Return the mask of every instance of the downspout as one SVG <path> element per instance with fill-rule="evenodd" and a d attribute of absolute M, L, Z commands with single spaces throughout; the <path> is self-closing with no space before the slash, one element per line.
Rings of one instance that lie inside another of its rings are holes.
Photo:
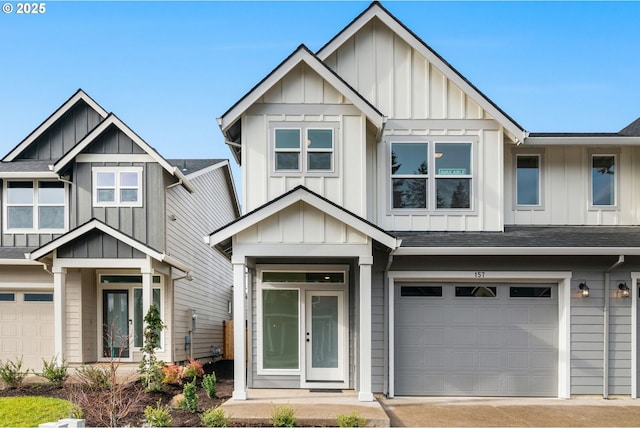
<path fill-rule="evenodd" d="M 609 317 L 610 295 L 610 289 L 609 285 L 610 279 L 610 272 L 617 268 L 624 263 L 624 255 L 620 255 L 617 261 L 606 270 L 604 274 L 604 295 L 603 318 L 603 399 L 609 399 L 609 335 Z"/>
<path fill-rule="evenodd" d="M 384 348 L 383 371 L 384 375 L 383 379 L 383 395 L 388 398 L 389 390 L 389 318 L 390 308 L 388 307 L 389 303 L 388 289 L 389 285 L 388 273 L 393 262 L 393 250 L 388 254 L 388 258 L 383 275 L 383 300 L 385 303 L 384 324 L 383 322 L 384 336 L 383 344 Z"/>

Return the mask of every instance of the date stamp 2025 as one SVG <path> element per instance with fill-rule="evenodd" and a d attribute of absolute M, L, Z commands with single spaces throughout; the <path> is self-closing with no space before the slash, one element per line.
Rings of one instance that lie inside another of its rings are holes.
<path fill-rule="evenodd" d="M 18 14 L 31 15 L 42 14 L 46 13 L 46 3 L 42 2 L 38 3 L 34 2 L 30 3 L 11 3 L 7 2 L 2 5 L 2 12 L 5 14 L 11 14 L 13 13 Z"/>

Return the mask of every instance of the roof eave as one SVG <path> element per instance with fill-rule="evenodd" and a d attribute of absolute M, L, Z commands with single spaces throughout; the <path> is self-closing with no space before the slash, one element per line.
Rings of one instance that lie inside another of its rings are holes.
<path fill-rule="evenodd" d="M 621 255 L 640 255 L 640 247 L 399 247 L 393 254 L 397 256 L 418 256 L 422 255 L 439 256 L 464 255 L 475 256 L 485 255 L 496 256 L 508 256 L 512 255 L 523 256 L 535 256 L 542 255 L 551 256 L 574 255 L 584 256 Z"/>
<path fill-rule="evenodd" d="M 590 135 L 573 135 L 569 136 L 530 136 L 524 139 L 524 145 L 610 145 L 640 145 L 640 137 L 620 136 L 602 135 L 604 136 Z"/>

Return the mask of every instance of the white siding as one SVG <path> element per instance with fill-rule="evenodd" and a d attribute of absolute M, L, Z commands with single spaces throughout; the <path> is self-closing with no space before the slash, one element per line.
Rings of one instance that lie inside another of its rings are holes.
<path fill-rule="evenodd" d="M 235 218 L 233 206 L 228 191 L 223 167 L 190 180 L 196 189 L 196 193 L 190 194 L 181 187 L 175 187 L 167 191 L 167 213 L 176 217 L 175 221 L 167 220 L 167 252 L 178 258 L 191 268 L 192 281 L 182 280 L 176 281 L 173 290 L 173 355 L 176 360 L 181 361 L 189 357 L 189 351 L 185 351 L 185 337 L 190 329 L 189 309 L 195 309 L 197 314 L 197 329 L 193 337 L 193 358 L 204 358 L 212 356 L 212 346 L 223 347 L 223 332 L 222 321 L 231 319 L 228 309 L 228 303 L 231 299 L 232 273 L 230 262 L 219 253 L 204 243 L 203 237 L 231 221 Z M 171 294 L 172 287 L 169 283 L 166 289 Z"/>

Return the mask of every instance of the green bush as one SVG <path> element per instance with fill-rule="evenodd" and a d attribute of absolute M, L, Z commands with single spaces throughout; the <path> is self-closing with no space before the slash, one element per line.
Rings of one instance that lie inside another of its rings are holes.
<path fill-rule="evenodd" d="M 65 381 L 68 376 L 67 371 L 68 367 L 64 358 L 62 360 L 60 366 L 54 357 L 48 362 L 42 359 L 43 363 L 43 369 L 42 376 L 52 383 L 56 385 L 60 385 Z"/>
<path fill-rule="evenodd" d="M 290 406 L 277 406 L 272 408 L 271 413 L 271 417 L 270 421 L 273 427 L 295 427 L 296 423 L 295 415 L 295 410 Z"/>
<path fill-rule="evenodd" d="M 205 390 L 208 397 L 210 398 L 214 398 L 216 393 L 216 382 L 217 380 L 214 372 L 210 375 L 204 374 L 202 381 L 202 386 Z"/>
<path fill-rule="evenodd" d="M 68 401 L 55 398 L 35 396 L 24 396 L 20 397 L 6 397 L 0 398 L 0 423 L 2 426 L 19 427 L 37 427 L 39 424 L 56 421 L 63 418 L 75 417 L 78 418 L 82 417 L 82 412 L 79 407 Z"/>
<path fill-rule="evenodd" d="M 0 378 L 7 387 L 12 388 L 16 388 L 22 385 L 23 380 L 27 375 L 29 371 L 22 371 L 22 357 L 21 357 L 15 361 L 8 360 L 4 363 L 0 363 Z"/>
<path fill-rule="evenodd" d="M 110 387 L 110 371 L 108 368 L 95 365 L 81 365 L 76 371 L 80 384 L 92 390 L 109 389 Z"/>
<path fill-rule="evenodd" d="M 202 423 L 205 427 L 227 427 L 229 421 L 229 417 L 225 413 L 223 408 L 219 407 L 212 407 L 207 410 L 201 415 L 201 419 Z"/>
<path fill-rule="evenodd" d="M 363 427 L 367 425 L 367 420 L 359 415 L 357 412 L 353 412 L 348 415 L 341 414 L 337 418 L 338 427 L 344 428 Z"/>
<path fill-rule="evenodd" d="M 145 418 L 144 422 L 144 426 L 151 427 L 170 427 L 173 421 L 171 415 L 169 406 L 161 406 L 161 400 L 158 400 L 156 407 L 147 406 L 144 411 Z"/>
<path fill-rule="evenodd" d="M 183 388 L 184 400 L 180 403 L 181 407 L 188 410 L 193 413 L 196 413 L 198 410 L 198 399 L 197 392 L 196 379 L 194 378 L 192 382 L 186 383 Z"/>

